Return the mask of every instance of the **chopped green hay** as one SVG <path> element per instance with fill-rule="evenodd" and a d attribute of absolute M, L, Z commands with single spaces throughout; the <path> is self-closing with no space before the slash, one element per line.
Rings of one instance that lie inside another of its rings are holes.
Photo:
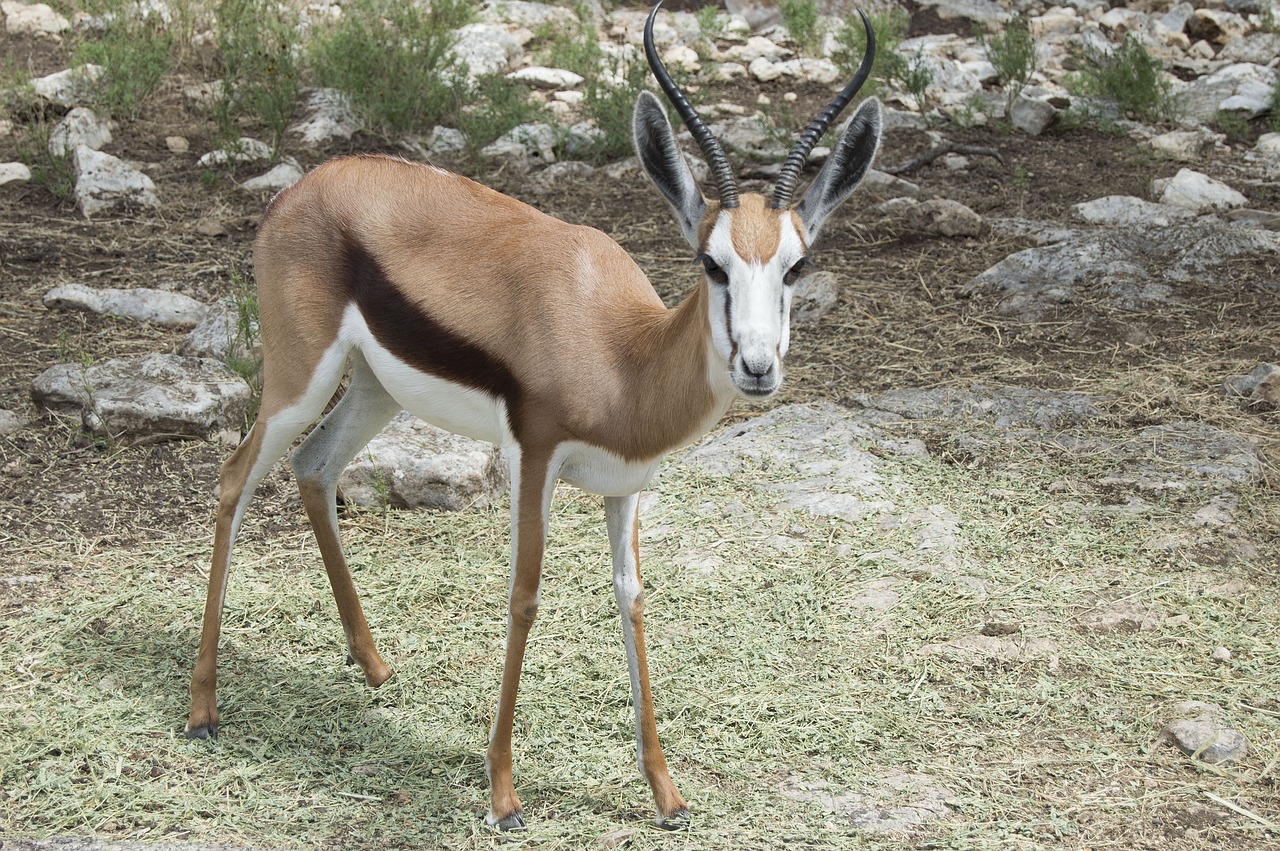
<path fill-rule="evenodd" d="M 1280 842 L 1276 768 L 1280 745 L 1280 601 L 1272 552 L 1252 565 L 1244 598 L 1206 591 L 1207 571 L 1149 544 L 1170 524 L 1175 505 L 1112 513 L 1049 486 L 1072 465 L 1035 469 L 1014 457 L 1000 471 L 933 458 L 886 459 L 878 468 L 899 520 L 847 522 L 782 508 L 779 488 L 797 476 L 783 465 L 751 461 L 727 479 L 672 461 L 642 514 L 642 566 L 648 595 L 648 640 L 658 723 L 675 779 L 695 811 L 691 831 L 671 835 L 652 827 L 652 802 L 634 764 L 633 721 L 600 500 L 561 486 L 553 512 L 541 607 L 527 655 L 516 723 L 516 780 L 531 828 L 514 839 L 489 832 L 483 753 L 495 704 L 505 626 L 507 513 L 501 508 L 456 513 L 348 512 L 343 524 L 351 566 L 379 647 L 397 676 L 376 692 L 348 665 L 336 612 L 309 532 L 272 533 L 250 514 L 232 569 L 221 655 L 221 739 L 189 742 L 181 733 L 203 599 L 208 546 L 170 539 L 122 550 L 30 548 L 9 572 L 27 597 L 0 622 L 0 835 L 235 843 L 259 848 L 596 847 L 608 836 L 630 848 L 1095 848 L 1120 834 L 1128 847 L 1176 847 L 1196 824 L 1241 843 Z M 1217 703 L 1251 744 L 1249 757 L 1219 768 L 1196 762 L 1156 740 L 1172 704 L 1189 699 Z M 921 649 L 982 633 L 996 623 L 1017 647 L 1050 641 L 1053 652 L 977 661 Z M 1151 629 L 1105 632 L 1083 628 L 1092 613 L 1121 599 L 1156 608 L 1165 616 Z M 933 553 L 922 528 L 950 517 L 955 546 Z M 866 830 L 868 812 L 921 818 L 898 832 Z M 865 606 L 860 595 L 890 579 L 895 599 Z M 1235 653 L 1226 667 L 1209 658 L 1219 644 Z"/>

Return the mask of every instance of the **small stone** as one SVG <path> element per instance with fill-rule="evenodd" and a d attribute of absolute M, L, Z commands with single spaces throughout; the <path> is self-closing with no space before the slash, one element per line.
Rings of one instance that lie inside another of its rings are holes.
<path fill-rule="evenodd" d="M 244 137 L 223 148 L 212 151 L 200 157 L 198 164 L 203 167 L 222 165 L 232 162 L 252 162 L 265 161 L 271 158 L 271 148 L 263 142 L 252 138 Z"/>
<path fill-rule="evenodd" d="M 973 237 L 981 234 L 984 226 L 982 218 L 970 208 L 959 202 L 947 199 L 933 199 L 916 205 L 909 210 L 907 216 L 907 223 L 913 229 L 946 237 Z"/>
<path fill-rule="evenodd" d="M 120 159 L 82 145 L 75 150 L 74 163 L 77 174 L 75 193 L 82 212 L 88 218 L 124 203 L 156 207 L 160 205 L 155 185 L 147 175 Z"/>
<path fill-rule="evenodd" d="M 1222 210 L 1245 206 L 1249 202 L 1244 195 L 1223 183 L 1198 172 L 1183 167 L 1173 178 L 1156 179 L 1151 182 L 1151 194 L 1161 203 L 1202 211 L 1211 210 Z"/>
<path fill-rule="evenodd" d="M 0 409 L 0 435 L 5 435 L 14 433 L 24 427 L 28 423 L 25 419 L 11 411 L 4 409 Z"/>
<path fill-rule="evenodd" d="M 322 88 L 311 91 L 303 108 L 304 118 L 288 128 L 288 133 L 298 138 L 304 146 L 314 146 L 338 139 L 349 139 L 361 129 L 361 123 L 348 97 L 338 89 Z"/>
<path fill-rule="evenodd" d="M 86 103 L 90 103 L 95 99 L 94 84 L 105 71 L 103 65 L 87 64 L 32 80 L 31 85 L 36 95 L 59 106 L 72 107 Z"/>
<path fill-rule="evenodd" d="M 24 183 L 31 180 L 31 172 L 28 166 L 20 162 L 9 162 L 7 163 L 0 163 L 0 186 L 10 183 Z"/>
<path fill-rule="evenodd" d="M 185 137 L 179 136 L 166 136 L 165 142 L 167 148 L 171 153 L 180 154 L 188 153 L 190 146 L 190 142 Z"/>
<path fill-rule="evenodd" d="M 530 66 L 506 75 L 507 79 L 521 81 L 541 89 L 556 90 L 573 88 L 581 84 L 585 79 L 580 75 L 569 70 L 537 66 Z"/>
<path fill-rule="evenodd" d="M 3 12 L 6 32 L 12 35 L 26 34 L 57 39 L 60 34 L 70 29 L 71 25 L 68 19 L 54 11 L 49 5 L 41 3 L 28 4 L 6 0 L 0 6 Z"/>
<path fill-rule="evenodd" d="M 669 68 L 677 68 L 689 72 L 695 72 L 701 69 L 697 52 L 688 46 L 676 44 L 667 49 L 662 56 L 663 63 Z"/>
<path fill-rule="evenodd" d="M 1196 717 L 1174 721 L 1163 728 L 1160 735 L 1162 740 L 1170 743 L 1189 756 L 1194 756 L 1207 763 L 1217 765 L 1238 760 L 1247 755 L 1249 749 L 1247 739 L 1238 731 L 1224 726 L 1209 712 Z"/>
<path fill-rule="evenodd" d="M 1010 121 L 1014 127 L 1030 135 L 1035 136 L 1045 131 L 1053 122 L 1058 114 L 1054 106 L 1047 101 L 1031 97 L 1021 92 L 1013 102 L 1009 115 Z"/>
<path fill-rule="evenodd" d="M 109 121 L 98 116 L 90 109 L 83 107 L 75 107 L 55 126 L 49 136 L 48 149 L 51 155 L 57 157 L 67 157 L 78 147 L 83 145 L 94 150 L 100 150 L 113 140 Z"/>
<path fill-rule="evenodd" d="M 1224 135 L 1212 133 L 1202 128 L 1194 131 L 1175 131 L 1164 133 L 1147 140 L 1144 144 L 1161 153 L 1178 160 L 1193 161 L 1202 159 L 1214 151 L 1217 145 L 1226 140 Z"/>
<path fill-rule="evenodd" d="M 1230 662 L 1232 658 L 1232 652 L 1226 647 L 1219 646 L 1212 652 L 1212 659 L 1216 662 L 1225 664 Z"/>
<path fill-rule="evenodd" d="M 791 310 L 792 321 L 802 324 L 815 324 L 833 308 L 837 302 L 840 289 L 838 279 L 834 273 L 825 271 L 817 271 L 804 276 L 796 284 L 793 292 Z"/>
<path fill-rule="evenodd" d="M 1224 390 L 1227 396 L 1237 397 L 1270 410 L 1280 408 L 1280 365 L 1269 363 L 1262 363 L 1249 374 L 1229 378 L 1224 384 Z"/>
<path fill-rule="evenodd" d="M 1255 146 L 1254 150 L 1260 154 L 1267 156 L 1280 157 L 1280 133 L 1273 132 L 1264 134 L 1259 137 Z"/>
<path fill-rule="evenodd" d="M 750 73 L 758 82 L 769 82 L 776 79 L 782 75 L 782 71 L 772 62 L 766 58 L 762 57 L 758 57 L 752 61 L 748 67 Z"/>
<path fill-rule="evenodd" d="M 1104 225 L 1130 225 L 1145 224 L 1164 227 L 1173 221 L 1194 218 L 1195 214 L 1193 210 L 1156 203 L 1132 196 L 1115 195 L 1073 205 L 1072 216 L 1089 224 Z"/>
<path fill-rule="evenodd" d="M 265 173 L 247 180 L 240 184 L 241 189 L 251 192 L 276 192 L 288 187 L 300 180 L 304 173 L 300 165 L 290 158 L 286 158 Z"/>
<path fill-rule="evenodd" d="M 221 220 L 210 217 L 201 217 L 195 224 L 194 229 L 198 234 L 209 237 L 219 237 L 227 235 L 228 231 L 225 225 Z"/>

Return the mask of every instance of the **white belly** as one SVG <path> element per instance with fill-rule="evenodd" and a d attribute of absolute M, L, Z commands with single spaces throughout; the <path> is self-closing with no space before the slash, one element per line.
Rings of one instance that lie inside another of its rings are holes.
<path fill-rule="evenodd" d="M 590 493 L 605 496 L 625 496 L 642 490 L 651 479 L 660 461 L 660 457 L 639 461 L 628 461 L 609 451 L 593 445 L 572 441 L 559 444 L 553 457 L 559 462 L 559 478 Z"/>
<path fill-rule="evenodd" d="M 341 338 L 350 346 L 359 349 L 382 385 L 403 408 L 418 418 L 451 432 L 501 445 L 507 445 L 514 440 L 509 428 L 505 402 L 499 398 L 479 390 L 425 373 L 400 359 L 377 341 L 356 306 L 352 303 L 345 311 L 340 331 Z"/>

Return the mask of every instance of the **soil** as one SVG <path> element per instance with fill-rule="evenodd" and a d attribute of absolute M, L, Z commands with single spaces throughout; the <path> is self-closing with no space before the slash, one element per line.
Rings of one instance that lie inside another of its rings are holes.
<path fill-rule="evenodd" d="M 205 171 L 195 159 L 213 146 L 214 127 L 205 115 L 174 93 L 119 127 L 107 151 L 141 162 L 160 188 L 162 208 L 90 222 L 43 180 L 0 188 L 0 406 L 30 421 L 0 440 L 0 539 L 11 554 L 60 540 L 69 547 L 128 546 L 185 531 L 209 536 L 217 471 L 227 447 L 193 442 L 133 443 L 90 437 L 76 421 L 38 411 L 30 400 L 31 379 L 54 363 L 177 351 L 183 334 L 105 317 L 45 310 L 43 293 L 62 284 L 173 289 L 209 302 L 245 288 L 251 278 L 250 247 L 266 197 L 246 193 L 235 184 L 256 172 Z M 854 395 L 904 386 L 1003 384 L 1081 391 L 1097 395 L 1114 423 L 1139 425 L 1195 418 L 1247 433 L 1258 441 L 1273 485 L 1280 455 L 1280 416 L 1264 409 L 1242 412 L 1217 391 L 1223 380 L 1279 358 L 1280 314 L 1274 287 L 1280 276 L 1275 260 L 1242 263 L 1235 281 L 1217 292 L 1173 284 L 1180 302 L 1128 313 L 1077 304 L 1036 325 L 1019 324 L 996 313 L 994 297 L 964 290 L 974 276 L 1031 242 L 992 231 L 978 238 L 952 239 L 908 231 L 871 209 L 879 200 L 859 193 L 835 215 L 815 253 L 816 267 L 834 272 L 844 284 L 840 302 L 818 325 L 794 327 L 785 390 L 770 405 L 813 399 L 847 400 Z M 1065 224 L 1073 204 L 1116 193 L 1145 197 L 1150 179 L 1172 176 L 1182 164 L 1156 158 L 1125 137 L 1080 128 L 1032 138 L 1002 129 L 941 129 L 949 141 L 992 148 L 1004 158 L 970 156 L 968 167 L 952 171 L 940 160 L 904 177 L 920 184 L 925 196 L 959 200 L 986 218 L 1018 217 Z M 568 221 L 596 226 L 619 241 L 645 270 L 664 299 L 674 303 L 696 280 L 691 257 L 657 192 L 637 173 L 614 182 L 574 179 L 547 195 L 530 196 L 523 175 L 489 171 L 482 163 L 457 163 L 458 170 Z M 302 528 L 305 522 L 286 470 L 270 475 L 253 510 L 268 521 L 254 535 Z M 14 66 L 40 75 L 67 67 L 66 51 L 45 41 L 9 37 L 4 46 Z M 878 162 L 903 163 L 933 144 L 929 133 L 913 130 L 888 133 Z M 306 168 L 349 151 L 396 150 L 386 139 L 361 136 L 323 151 L 289 150 Z M 39 137 L 22 129 L 0 139 L 0 161 L 32 161 Z M 1239 144 L 1197 168 L 1230 180 L 1246 145 Z M 788 88 L 782 82 L 724 93 L 722 98 L 751 104 L 762 93 L 779 103 Z M 1255 207 L 1280 207 L 1280 183 L 1247 186 Z M 1203 812 L 1169 813 L 1171 833 L 1212 825 Z M 794 112 L 816 111 L 826 92 L 800 89 Z M 1273 546 L 1280 532 L 1274 524 L 1250 530 L 1258 543 Z M 224 235 L 202 236 L 194 227 L 204 217 L 223 223 Z M 171 154 L 164 139 L 176 135 L 189 139 L 191 153 Z M 0 585 L 0 617 L 14 603 Z M 739 406 L 732 416 L 749 416 L 760 406 Z M 49 576 L 49 590 L 56 593 L 62 577 Z M 57 114 L 37 117 L 51 127 Z M 764 188 L 744 180 L 744 190 Z"/>

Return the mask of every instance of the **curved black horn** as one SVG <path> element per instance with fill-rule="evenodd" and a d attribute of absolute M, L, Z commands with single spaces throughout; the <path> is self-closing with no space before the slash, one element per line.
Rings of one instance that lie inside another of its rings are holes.
<path fill-rule="evenodd" d="M 685 96 L 681 93 L 658 56 L 653 37 L 653 25 L 663 0 L 659 0 L 650 13 L 645 25 L 643 43 L 649 66 L 663 92 L 675 109 L 706 157 L 719 191 L 721 208 L 733 208 L 738 206 L 738 189 L 730 166 L 720 145 Z"/>
<path fill-rule="evenodd" d="M 781 170 L 771 204 L 774 209 L 785 209 L 789 206 L 801 171 L 811 151 L 830 125 L 848 105 L 869 76 L 875 57 L 875 35 L 867 15 L 859 9 L 866 33 L 867 51 L 855 76 L 827 106 L 804 132 L 788 156 Z"/>

